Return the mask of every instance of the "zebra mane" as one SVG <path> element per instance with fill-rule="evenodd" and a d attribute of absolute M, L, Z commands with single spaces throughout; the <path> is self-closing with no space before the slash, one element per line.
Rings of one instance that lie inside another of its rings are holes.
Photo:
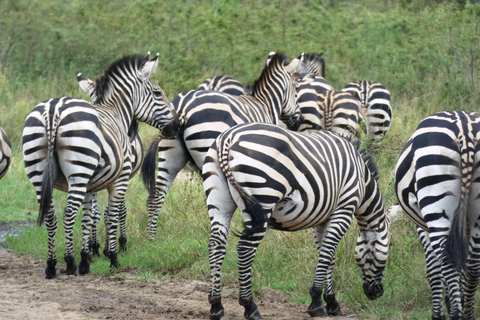
<path fill-rule="evenodd" d="M 303 65 L 304 67 L 297 73 L 304 75 L 311 73 L 315 73 L 315 76 L 320 76 L 324 78 L 325 78 L 325 62 L 323 58 L 322 59 L 323 52 L 319 54 L 313 53 L 308 53 L 304 54 L 304 61 Z"/>
<path fill-rule="evenodd" d="M 371 173 L 372 176 L 378 183 L 379 179 L 379 173 L 378 168 L 376 164 L 372 155 L 368 153 L 366 148 L 364 148 L 360 149 L 360 140 L 358 139 L 354 139 L 354 141 L 350 141 L 353 145 L 359 152 L 365 164 Z"/>
<path fill-rule="evenodd" d="M 100 104 L 105 103 L 108 99 L 113 88 L 113 85 L 110 78 L 115 78 L 116 75 L 120 74 L 119 69 L 129 74 L 140 69 L 143 64 L 148 61 L 148 57 L 144 55 L 127 55 L 119 59 L 114 62 L 105 70 L 104 74 L 95 80 L 96 84 L 95 85 L 94 93 L 95 101 L 91 101 L 95 104 Z"/>
<path fill-rule="evenodd" d="M 266 78 L 270 76 L 271 72 L 271 70 L 274 70 L 279 65 L 284 65 L 282 66 L 288 65 L 288 61 L 286 55 L 282 53 L 275 53 L 277 54 L 273 55 L 269 63 L 264 68 L 259 78 L 255 81 L 253 85 L 249 85 L 245 86 L 245 92 L 250 94 L 254 94 L 258 89 L 260 87 L 265 83 Z"/>

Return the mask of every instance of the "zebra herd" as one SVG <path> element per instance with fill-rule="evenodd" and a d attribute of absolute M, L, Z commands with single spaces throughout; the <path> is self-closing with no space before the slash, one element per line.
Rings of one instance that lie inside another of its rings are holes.
<path fill-rule="evenodd" d="M 474 296 L 480 280 L 480 158 L 480 114 L 464 112 L 439 112 L 424 119 L 403 149 L 396 166 L 395 187 L 398 203 L 386 209 L 378 181 L 378 172 L 371 154 L 359 147 L 361 134 L 378 143 L 388 133 L 392 118 L 389 91 L 380 83 L 365 81 L 350 82 L 341 90 L 334 90 L 325 78 L 325 63 L 321 54 L 301 54 L 290 62 L 284 54 L 270 52 L 260 77 L 249 87 L 230 77 L 218 76 L 207 79 L 197 89 L 180 93 L 171 102 L 151 76 L 158 64 L 158 56 L 125 56 L 111 64 L 95 83 L 82 74 L 78 75 L 79 87 L 89 95 L 90 101 L 69 97 L 49 99 L 37 105 L 26 118 L 23 134 L 23 153 L 26 173 L 35 188 L 39 209 L 38 224 L 45 222 L 48 234 L 48 252 L 45 276 L 50 279 L 56 276 L 55 238 L 57 223 L 52 194 L 54 188 L 67 192 L 67 203 L 64 212 L 66 274 L 89 274 L 89 257 L 99 251 L 97 227 L 101 215 L 97 203 L 97 191 L 109 190 L 108 206 L 104 215 L 107 235 L 104 251 L 113 268 L 118 268 L 116 233 L 120 224 L 119 248 L 126 250 L 125 216 L 125 197 L 129 181 L 140 168 L 144 183 L 149 191 L 147 237 L 156 237 L 157 217 L 170 187 L 179 171 L 187 164 L 201 173 L 211 225 L 209 248 L 211 283 L 208 297 L 211 319 L 220 319 L 224 314 L 221 298 L 220 277 L 232 215 L 238 207 L 242 213 L 245 226 L 236 249 L 240 282 L 239 302 L 245 309 L 245 319 L 262 319 L 251 290 L 251 268 L 256 251 L 268 228 L 290 231 L 312 228 L 318 252 L 318 262 L 310 293 L 312 301 L 307 311 L 311 316 L 340 315 L 341 311 L 333 289 L 334 254 L 337 246 L 355 217 L 359 230 L 355 252 L 356 262 L 362 270 L 364 294 L 371 300 L 383 295 L 382 277 L 392 239 L 390 227 L 398 212 L 404 212 L 417 226 L 417 232 L 425 250 L 428 280 L 432 290 L 433 319 L 445 319 L 442 303 L 444 292 L 451 319 L 474 319 Z M 72 228 L 80 205 L 83 209 L 81 262 L 77 267 L 74 257 Z M 151 144 L 144 157 L 137 121 L 144 122 L 160 130 L 160 134 Z M 6 134 L 0 126 L 0 179 L 7 172 L 11 159 L 11 147 Z M 361 132 L 361 121 L 365 122 L 365 133 Z"/>

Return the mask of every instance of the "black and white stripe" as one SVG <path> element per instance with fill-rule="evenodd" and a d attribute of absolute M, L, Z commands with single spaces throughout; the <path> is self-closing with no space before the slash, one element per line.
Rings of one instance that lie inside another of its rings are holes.
<path fill-rule="evenodd" d="M 80 99 L 65 97 L 52 99 L 39 103 L 27 117 L 23 133 L 23 150 L 26 173 L 34 186 L 40 206 L 38 222 L 46 224 L 49 244 L 46 273 L 46 278 L 53 278 L 56 274 L 55 236 L 57 225 L 52 196 L 53 188 L 68 192 L 67 203 L 64 212 L 64 222 L 66 238 L 65 260 L 67 264 L 67 274 L 89 273 L 88 255 L 89 251 L 88 242 L 93 221 L 91 214 L 94 193 L 105 188 L 109 193 L 109 202 L 106 217 L 106 224 L 108 243 L 108 252 L 112 267 L 118 267 L 116 248 L 116 232 L 119 214 L 126 210 L 122 207 L 134 161 L 128 129 L 134 119 L 145 122 L 161 130 L 167 135 L 175 135 L 178 122 L 170 103 L 159 86 L 150 77 L 157 65 L 158 55 L 150 61 L 150 53 L 145 56 L 126 56 L 112 64 L 97 81 L 95 85 L 83 75 L 79 74 L 79 82 L 86 85 L 94 105 Z M 82 257 L 78 272 L 74 259 L 72 230 L 78 208 L 83 204 L 83 232 Z"/>
<path fill-rule="evenodd" d="M 322 294 L 326 302 L 326 312 L 331 315 L 340 315 L 340 306 L 333 291 L 332 274 L 336 247 L 349 227 L 354 216 L 357 220 L 360 230 L 356 248 L 356 261 L 363 271 L 364 291 L 368 298 L 375 299 L 383 294 L 382 279 L 390 244 L 389 229 L 391 218 L 384 210 L 382 195 L 377 180 L 377 171 L 371 157 L 362 155 L 358 150 L 359 143 L 353 144 L 333 133 L 326 131 L 308 134 L 296 133 L 274 125 L 255 123 L 235 126 L 220 135 L 207 153 L 202 174 L 211 224 L 209 255 L 211 274 L 211 284 L 209 296 L 211 318 L 218 319 L 224 314 L 221 302 L 220 271 L 226 251 L 227 237 L 232 217 L 237 207 L 242 211 L 245 228 L 238 243 L 237 251 L 240 285 L 240 304 L 245 307 L 245 318 L 250 319 L 262 319 L 253 299 L 251 288 L 251 268 L 257 248 L 265 234 L 267 227 L 279 230 L 294 231 L 313 228 L 319 255 L 314 281 L 310 292 L 312 300 L 307 312 L 312 316 L 320 316 L 324 314 Z"/>
<path fill-rule="evenodd" d="M 358 81 L 347 84 L 342 90 L 350 93 L 361 103 L 361 114 L 365 121 L 366 125 L 367 136 L 375 140 L 381 140 L 386 134 L 391 126 L 392 114 L 392 109 L 390 103 L 390 93 L 382 84 L 371 81 Z"/>
<path fill-rule="evenodd" d="M 444 319 L 441 306 L 441 297 L 444 283 L 450 306 L 450 319 L 474 319 L 474 297 L 480 277 L 480 143 L 480 114 L 469 112 L 456 111 L 437 113 L 427 117 L 421 122 L 403 149 L 396 166 L 395 187 L 400 206 L 413 221 L 420 227 L 419 234 L 426 251 L 427 273 L 433 294 L 433 319 Z"/>
<path fill-rule="evenodd" d="M 243 84 L 239 81 L 230 77 L 224 76 L 214 76 L 207 79 L 202 83 L 198 86 L 197 90 L 207 90 L 216 91 L 238 96 L 245 94 Z"/>
<path fill-rule="evenodd" d="M 302 56 L 287 63 L 285 55 L 281 54 L 270 53 L 268 62 L 259 78 L 252 87 L 251 95 L 234 96 L 214 91 L 204 91 L 200 90 L 184 92 L 175 97 L 172 102 L 183 123 L 178 136 L 174 139 L 157 138 L 151 145 L 145 156 L 142 174 L 145 184 L 150 192 L 148 203 L 149 216 L 148 229 L 148 237 L 154 237 L 156 233 L 157 217 L 162 206 L 167 192 L 177 174 L 188 162 L 192 167 L 201 168 L 207 151 L 218 135 L 237 124 L 244 123 L 258 122 L 278 124 L 281 119 L 290 129 L 297 129 L 302 119 L 298 107 L 296 98 L 295 81 L 292 76 L 304 60 Z M 158 163 L 158 174 L 155 182 L 155 167 Z M 158 162 L 155 160 L 158 152 Z"/>
<path fill-rule="evenodd" d="M 11 145 L 8 137 L 2 127 L 0 122 L 0 179 L 6 174 L 9 168 L 11 161 L 12 154 Z"/>

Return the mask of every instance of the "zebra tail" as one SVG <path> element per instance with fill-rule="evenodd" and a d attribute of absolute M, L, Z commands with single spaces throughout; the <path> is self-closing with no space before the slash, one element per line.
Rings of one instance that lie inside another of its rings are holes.
<path fill-rule="evenodd" d="M 256 198 L 251 195 L 247 194 L 243 188 L 236 182 L 232 175 L 230 167 L 228 164 L 228 148 L 225 148 L 225 150 L 219 150 L 218 155 L 220 166 L 225 176 L 232 186 L 238 191 L 240 196 L 244 202 L 245 206 L 245 212 L 249 214 L 252 220 L 248 223 L 244 223 L 244 229 L 242 235 L 249 237 L 253 236 L 257 232 L 263 228 L 267 221 L 267 214 L 260 203 Z M 235 232 L 234 231 L 234 235 L 239 236 L 241 235 Z"/>
<path fill-rule="evenodd" d="M 450 231 L 445 244 L 446 256 L 459 272 L 466 269 L 467 258 L 468 254 L 467 223 L 467 207 L 468 195 L 473 175 L 473 169 L 474 165 L 473 161 L 474 157 L 474 150 L 472 149 L 467 151 L 467 161 L 463 161 L 463 157 L 461 152 L 462 159 L 461 164 L 462 179 L 461 182 L 461 192 L 459 204 L 455 211 Z"/>
<path fill-rule="evenodd" d="M 57 167 L 55 163 L 54 151 L 59 117 L 55 107 L 50 107 L 46 120 L 47 144 L 47 152 L 46 165 L 43 173 L 42 184 L 40 195 L 39 209 L 39 213 L 37 221 L 38 225 L 42 225 L 49 210 L 51 205 L 53 194 L 54 185 L 57 175 Z"/>
<path fill-rule="evenodd" d="M 151 196 L 154 192 L 155 185 L 156 179 L 156 172 L 157 162 L 158 146 L 163 137 L 160 134 L 150 145 L 144 157 L 141 169 L 141 175 L 143 184 Z"/>

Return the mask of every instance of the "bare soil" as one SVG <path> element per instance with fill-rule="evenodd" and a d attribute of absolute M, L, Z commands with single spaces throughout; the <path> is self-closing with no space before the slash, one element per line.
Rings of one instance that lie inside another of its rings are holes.
<path fill-rule="evenodd" d="M 86 319 L 209 319 L 209 305 L 207 300 L 208 284 L 202 281 L 181 279 L 165 280 L 150 279 L 146 280 L 135 280 L 135 269 L 123 269 L 119 272 L 105 275 L 68 276 L 57 267 L 57 278 L 48 281 L 44 277 L 45 262 L 23 255 L 19 255 L 8 249 L 0 249 L 0 319 L 26 319 L 30 320 L 49 319 L 81 320 Z M 311 319 L 306 313 L 307 305 L 287 303 L 288 295 L 269 288 L 262 288 L 256 301 L 264 319 Z M 243 308 L 238 303 L 236 290 L 227 290 L 230 294 L 222 299 L 226 315 L 223 319 L 238 320 L 243 319 Z M 359 320 L 343 305 L 344 316 L 334 317 L 338 320 Z M 327 317 L 320 317 L 314 319 L 334 319 Z"/>

